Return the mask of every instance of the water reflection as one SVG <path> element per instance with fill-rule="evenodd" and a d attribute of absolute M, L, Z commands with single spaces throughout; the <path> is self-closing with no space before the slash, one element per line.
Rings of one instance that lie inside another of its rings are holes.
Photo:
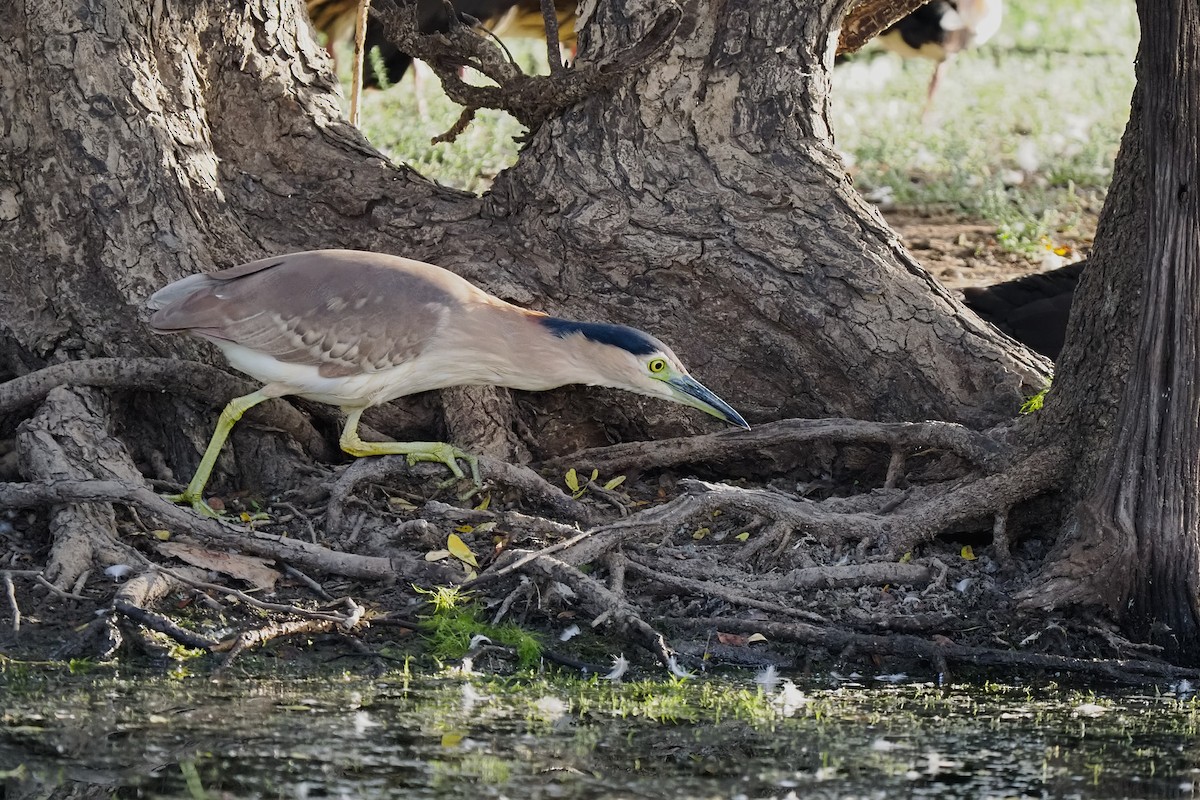
<path fill-rule="evenodd" d="M 1193 797 L 1200 777 L 1196 703 L 1167 694 L 1088 694 L 1052 688 L 1032 690 L 1004 687 L 860 686 L 851 682 L 795 687 L 789 705 L 713 679 L 692 682 L 684 692 L 676 684 L 612 686 L 397 677 L 290 681 L 43 679 L 0 683 L 0 797 L 308 798 L 463 797 L 476 798 L 894 798 Z"/>

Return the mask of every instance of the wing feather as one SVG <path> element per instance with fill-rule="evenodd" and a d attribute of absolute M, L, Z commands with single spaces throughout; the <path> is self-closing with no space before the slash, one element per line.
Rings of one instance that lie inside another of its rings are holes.
<path fill-rule="evenodd" d="M 389 255 L 352 251 L 312 251 L 260 260 L 212 274 L 190 276 L 160 289 L 148 302 L 155 312 L 150 322 L 152 329 L 164 333 L 185 331 L 213 340 L 237 343 L 283 362 L 316 366 L 325 378 L 374 372 L 394 367 L 416 357 L 464 302 L 498 302 L 460 277 L 438 267 Z"/>

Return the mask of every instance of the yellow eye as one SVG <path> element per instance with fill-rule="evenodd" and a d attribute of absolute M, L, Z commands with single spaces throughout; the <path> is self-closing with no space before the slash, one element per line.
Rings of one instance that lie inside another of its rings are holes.
<path fill-rule="evenodd" d="M 660 374 L 666 371 L 667 367 L 667 364 L 665 360 L 661 358 L 654 358 L 648 364 L 648 368 L 652 374 Z"/>

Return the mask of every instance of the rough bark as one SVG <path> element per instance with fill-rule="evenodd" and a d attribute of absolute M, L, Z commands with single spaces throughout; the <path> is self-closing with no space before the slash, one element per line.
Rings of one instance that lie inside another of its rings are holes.
<path fill-rule="evenodd" d="M 1010 415 L 1016 398 L 1042 380 L 1044 364 L 999 347 L 993 330 L 980 324 L 914 262 L 876 212 L 853 191 L 834 148 L 827 114 L 829 63 L 838 23 L 848 3 L 690 3 L 669 52 L 608 95 L 594 96 L 538 131 L 515 168 L 500 176 L 486 200 L 486 213 L 510 220 L 517 241 L 530 246 L 526 274 L 548 307 L 584 316 L 598 304 L 616 319 L 661 331 L 701 375 L 728 390 L 754 421 L 784 416 L 848 416 L 873 419 L 943 418 L 982 426 Z M 598 6 L 599 30 L 614 38 L 604 45 L 627 47 L 652 21 L 654 2 Z M 593 55 L 586 40 L 578 59 L 584 66 Z"/>
<path fill-rule="evenodd" d="M 670 51 L 604 94 L 590 98 L 535 133 L 519 164 L 482 199 L 441 188 L 383 159 L 341 119 L 326 56 L 314 43 L 299 3 L 203 1 L 185 7 L 96 0 L 69 8 L 51 0 L 29 0 L 0 8 L 0 102 L 8 148 L 0 168 L 0 259 L 10 265 L 0 286 L 0 370 L 11 375 L 57 360 L 101 355 L 178 354 L 213 359 L 204 345 L 150 335 L 140 323 L 143 298 L 168 280 L 268 253 L 336 245 L 403 253 L 450 266 L 506 298 L 569 316 L 637 323 L 672 343 L 703 379 L 759 420 L 791 415 L 954 420 L 983 426 L 1009 415 L 1023 392 L 1041 383 L 1046 365 L 1011 349 L 914 264 L 876 213 L 853 192 L 833 148 L 827 113 L 827 66 L 845 3 L 689 3 Z M 620 394 L 566 392 L 517 403 L 541 447 L 553 454 L 609 440 L 702 429 L 704 419 Z M 602 4 L 579 58 L 634 41 L 653 17 L 654 3 Z M 187 446 L 194 454 L 211 410 L 164 414 L 160 405 L 142 419 L 170 419 L 191 433 Z M 542 417 L 570 419 L 570 430 L 538 423 Z M 258 474 L 278 451 L 248 465 Z M 169 437 L 158 423 L 144 434 Z"/>
<path fill-rule="evenodd" d="M 1025 597 L 1028 604 L 1048 606 L 1076 603 L 1108 605 L 1122 620 L 1129 635 L 1162 645 L 1173 657 L 1194 662 L 1200 657 L 1200 509 L 1197 370 L 1200 345 L 1200 272 L 1196 162 L 1200 122 L 1200 42 L 1195 31 L 1200 5 L 1183 0 L 1171 3 L 1139 3 L 1142 39 L 1133 112 L 1097 244 L 1098 270 L 1089 276 L 1078 302 L 1088 313 L 1074 315 L 1064 365 L 1063 401 L 1054 414 L 1081 432 L 1076 440 L 1086 460 L 1073 489 L 1080 501 L 1057 557 L 1046 569 L 1043 583 Z M 1104 332 L 1098 338 L 1085 332 L 1092 325 Z M 1103 345 L 1089 354 L 1081 344 Z M 1096 421 L 1089 431 L 1079 426 L 1088 419 Z"/>
<path fill-rule="evenodd" d="M 52 482 L 66 480 L 119 480 L 139 483 L 141 478 L 120 441 L 114 437 L 106 424 L 109 418 L 109 401 L 95 390 L 58 388 L 52 391 L 36 416 L 21 426 L 18 438 L 22 472 L 32 481 Z M 53 506 L 50 516 L 50 527 L 54 542 L 47 561 L 46 577 L 61 589 L 68 588 L 95 564 L 102 567 L 129 562 L 128 548 L 118 541 L 114 508 L 109 503 L 63 503 Z"/>

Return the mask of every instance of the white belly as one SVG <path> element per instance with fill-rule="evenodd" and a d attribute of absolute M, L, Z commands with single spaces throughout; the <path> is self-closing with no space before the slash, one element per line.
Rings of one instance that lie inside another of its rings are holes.
<path fill-rule="evenodd" d="M 399 397 L 448 386 L 483 382 L 478 376 L 465 374 L 462 370 L 448 370 L 445 359 L 419 357 L 403 364 L 379 371 L 340 377 L 321 376 L 318 366 L 286 362 L 231 342 L 213 340 L 221 349 L 232 367 L 266 384 L 270 384 L 279 394 L 294 395 L 319 402 L 347 408 L 360 408 L 380 404 Z"/>

